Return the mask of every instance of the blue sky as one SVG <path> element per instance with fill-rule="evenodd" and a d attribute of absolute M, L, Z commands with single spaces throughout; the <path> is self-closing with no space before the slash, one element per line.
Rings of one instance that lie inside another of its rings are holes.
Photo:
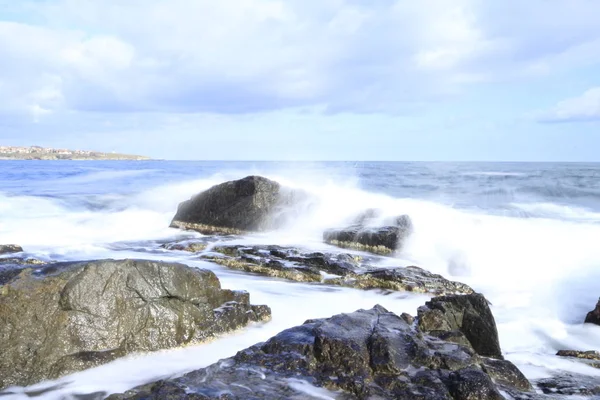
<path fill-rule="evenodd" d="M 138 153 L 168 159 L 393 160 L 600 161 L 600 2 L 595 0 L 422 0 L 418 1 L 390 0 L 0 0 L 0 144 L 49 146 Z"/>

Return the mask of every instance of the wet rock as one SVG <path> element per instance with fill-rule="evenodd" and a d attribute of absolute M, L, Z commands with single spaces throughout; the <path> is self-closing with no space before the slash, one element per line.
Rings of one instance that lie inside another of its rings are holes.
<path fill-rule="evenodd" d="M 418 309 L 419 328 L 423 331 L 447 340 L 455 341 L 462 344 L 468 343 L 478 354 L 488 357 L 502 359 L 502 355 L 499 342 L 497 329 L 493 315 L 484 296 L 477 293 L 467 295 L 436 297 Z"/>
<path fill-rule="evenodd" d="M 434 274 L 421 268 L 414 266 L 390 268 L 379 269 L 367 272 L 363 275 L 374 281 L 378 287 L 385 288 L 392 290 L 400 290 L 417 292 L 422 293 L 430 293 L 439 294 L 446 293 L 450 294 L 455 293 L 471 293 L 472 289 L 468 285 L 458 282 L 450 281 L 438 274 Z"/>
<path fill-rule="evenodd" d="M 14 253 L 23 252 L 23 248 L 21 246 L 13 244 L 9 244 L 5 245 L 0 245 L 0 255 Z"/>
<path fill-rule="evenodd" d="M 279 183 L 260 176 L 249 176 L 242 179 L 223 183 L 212 187 L 179 204 L 177 212 L 171 223 L 171 227 L 194 230 L 207 234 L 219 233 L 224 234 L 239 234 L 251 231 L 263 231 L 280 227 L 294 214 L 293 206 L 306 197 L 303 193 L 281 187 Z"/>
<path fill-rule="evenodd" d="M 585 319 L 585 323 L 590 323 L 598 325 L 600 325 L 600 298 L 594 309 L 587 314 Z"/>
<path fill-rule="evenodd" d="M 556 355 L 562 357 L 567 357 L 578 361 L 579 362 L 583 363 L 595 368 L 600 368 L 600 353 L 596 351 L 587 351 L 565 350 L 559 350 Z"/>
<path fill-rule="evenodd" d="M 160 247 L 170 250 L 184 251 L 194 253 L 204 251 L 208 247 L 208 243 L 196 242 L 190 242 L 188 243 L 172 243 L 163 245 Z"/>
<path fill-rule="evenodd" d="M 239 328 L 249 323 L 270 318 L 269 307 L 250 305 L 248 293 L 221 289 L 219 280 L 211 271 L 188 267 L 182 264 L 137 260 L 100 260 L 87 262 L 50 264 L 37 270 L 25 269 L 0 289 L 0 388 L 12 385 L 29 385 L 44 379 L 53 379 L 65 374 L 102 364 L 132 352 L 151 351 L 205 341 L 219 334 Z"/>
<path fill-rule="evenodd" d="M 327 243 L 340 247 L 361 250 L 384 255 L 389 254 L 402 247 L 403 243 L 412 231 L 412 223 L 409 217 L 405 215 L 393 218 L 388 221 L 389 225 L 381 226 L 374 226 L 368 225 L 372 215 L 377 215 L 375 211 L 369 211 L 357 218 L 357 223 L 348 227 L 337 229 L 329 229 L 323 233 L 323 240 Z"/>
<path fill-rule="evenodd" d="M 535 384 L 544 394 L 563 395 L 596 396 L 600 395 L 600 377 L 590 376 L 572 373 L 562 373 L 553 377 L 538 380 Z"/>
<path fill-rule="evenodd" d="M 304 252 L 298 249 L 278 246 L 250 246 L 236 245 L 234 246 L 217 246 L 212 249 L 213 253 L 203 254 L 202 258 L 219 264 L 232 269 L 278 278 L 287 279 L 300 282 L 312 282 L 363 289 L 379 289 L 397 291 L 407 291 L 437 294 L 472 293 L 473 289 L 462 283 L 447 280 L 440 275 L 434 274 L 415 266 L 390 268 L 383 269 L 371 265 L 379 260 L 375 257 L 365 257 L 344 253 Z"/>
<path fill-rule="evenodd" d="M 509 361 L 491 358 L 484 358 L 481 366 L 484 372 L 487 374 L 496 382 L 507 387 L 512 387 L 522 391 L 528 391 L 532 389 L 532 385 L 518 368 Z"/>
<path fill-rule="evenodd" d="M 175 241 L 162 244 L 160 247 L 167 250 L 185 251 L 188 252 L 195 253 L 204 251 L 208 246 L 217 242 L 228 240 L 235 238 L 235 236 L 205 236 L 205 237 Z"/>
<path fill-rule="evenodd" d="M 226 399 L 230 400 L 253 399 L 323 399 L 323 395 L 316 392 L 316 388 L 327 391 L 329 397 L 339 399 L 490 400 L 504 399 L 500 391 L 510 392 L 516 398 L 537 399 L 519 370 L 508 361 L 489 359 L 475 353 L 472 348 L 445 341 L 420 331 L 418 327 L 378 305 L 369 310 L 361 310 L 348 314 L 339 314 L 327 319 L 310 320 L 301 325 L 284 331 L 269 340 L 239 352 L 233 357 L 175 379 L 165 380 L 139 387 L 122 394 L 110 396 L 111 400 L 136 399 Z"/>
<path fill-rule="evenodd" d="M 474 400 L 485 399 L 504 400 L 504 398 L 495 386 L 489 376 L 485 372 L 478 368 L 471 367 L 455 371 L 450 373 L 448 383 L 450 393 L 453 399 L 458 400 Z"/>
<path fill-rule="evenodd" d="M 583 359 L 594 360 L 600 360 L 600 353 L 597 351 L 585 351 L 565 350 L 561 350 L 557 352 L 558 357 L 559 356 L 566 357 L 570 357 Z"/>

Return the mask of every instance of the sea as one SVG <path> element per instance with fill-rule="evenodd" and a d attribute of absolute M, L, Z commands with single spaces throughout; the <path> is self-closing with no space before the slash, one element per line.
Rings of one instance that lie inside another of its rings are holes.
<path fill-rule="evenodd" d="M 27 256 L 49 261 L 138 258 L 181 262 L 194 267 L 213 270 L 225 288 L 249 291 L 252 304 L 268 304 L 272 309 L 273 321 L 253 325 L 205 344 L 147 354 L 134 354 L 108 364 L 26 388 L 13 388 L 0 394 L 3 399 L 89 399 L 123 391 L 150 381 L 179 375 L 211 364 L 304 321 L 380 305 L 398 314 L 405 312 L 413 315 L 429 296 L 399 292 L 368 291 L 292 282 L 232 271 L 200 259 L 196 254 L 165 250 L 159 246 L 166 242 L 202 236 L 168 227 L 179 203 L 216 184 L 250 175 L 261 175 L 310 193 L 315 203 L 289 224 L 276 231 L 245 236 L 229 243 L 285 245 L 317 250 L 334 250 L 321 242 L 324 229 L 343 226 L 351 217 L 368 208 L 377 208 L 389 215 L 408 214 L 415 229 L 399 254 L 382 260 L 381 266 L 416 265 L 449 278 L 469 284 L 488 298 L 498 327 L 501 347 L 506 358 L 515 363 L 530 380 L 571 372 L 600 377 L 600 369 L 554 355 L 559 349 L 600 350 L 600 326 L 583 323 L 587 312 L 593 309 L 600 295 L 600 164 L 572 163 L 301 162 L 134 161 L 5 161 L 0 161 L 0 244 L 16 243 L 24 247 Z"/>

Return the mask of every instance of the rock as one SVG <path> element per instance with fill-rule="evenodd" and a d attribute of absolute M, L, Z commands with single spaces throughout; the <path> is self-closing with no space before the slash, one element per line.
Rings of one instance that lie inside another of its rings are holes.
<path fill-rule="evenodd" d="M 184 251 L 194 253 L 204 251 L 208 247 L 208 243 L 194 242 L 190 243 L 177 243 L 160 246 L 168 250 L 173 250 Z"/>
<path fill-rule="evenodd" d="M 53 379 L 65 374 L 102 364 L 132 352 L 151 351 L 202 342 L 215 336 L 241 327 L 252 321 L 270 319 L 270 309 L 265 306 L 250 306 L 248 293 L 221 289 L 219 281 L 213 272 L 189 267 L 182 264 L 139 260 L 100 260 L 87 262 L 50 264 L 37 270 L 25 269 L 0 289 L 0 388 L 12 385 L 29 385 L 45 379 Z"/>
<path fill-rule="evenodd" d="M 389 254 L 402 247 L 403 243 L 412 231 L 412 222 L 408 216 L 404 215 L 394 218 L 389 221 L 390 225 L 375 227 L 369 225 L 368 222 L 373 216 L 377 216 L 376 211 L 369 210 L 356 219 L 356 224 L 340 229 L 332 229 L 326 230 L 323 234 L 323 239 L 326 243 L 345 248 L 350 248 L 380 254 Z"/>
<path fill-rule="evenodd" d="M 379 289 L 397 291 L 408 291 L 422 293 L 441 294 L 472 293 L 473 291 L 469 286 L 459 282 L 454 282 L 415 266 L 390 268 L 377 268 L 370 264 L 377 261 L 377 257 L 365 257 L 344 253 L 304 252 L 294 248 L 287 248 L 279 246 L 252 246 L 234 245 L 232 246 L 217 246 L 212 249 L 213 253 L 205 253 L 201 257 L 229 268 L 271 277 L 287 279 L 300 282 L 314 282 L 363 289 Z"/>
<path fill-rule="evenodd" d="M 499 343 L 498 334 L 494 318 L 486 300 L 482 294 L 474 293 L 469 295 L 436 297 L 418 309 L 419 328 L 423 331 L 446 340 L 455 341 L 462 344 L 470 344 L 475 352 L 483 356 L 502 359 L 502 355 Z"/>
<path fill-rule="evenodd" d="M 570 357 L 583 359 L 594 360 L 600 360 L 600 353 L 597 351 L 585 351 L 565 350 L 559 350 L 556 355 L 564 357 Z"/>
<path fill-rule="evenodd" d="M 0 255 L 14 253 L 23 252 L 23 248 L 21 246 L 12 244 L 7 244 L 9 245 L 0 245 Z"/>
<path fill-rule="evenodd" d="M 160 247 L 167 250 L 184 251 L 188 252 L 195 253 L 201 252 L 207 249 L 209 245 L 212 245 L 219 242 L 230 240 L 238 238 L 237 236 L 231 235 L 223 236 L 217 235 L 212 236 L 205 236 L 198 238 L 188 239 L 175 241 L 173 242 L 163 243 Z"/>
<path fill-rule="evenodd" d="M 514 394 L 514 398 L 536 398 L 528 382 L 510 361 L 489 359 L 475 353 L 472 348 L 439 339 L 419 331 L 418 327 L 378 305 L 369 310 L 361 310 L 348 314 L 340 314 L 327 319 L 308 320 L 302 325 L 284 331 L 267 341 L 238 352 L 235 356 L 178 378 L 165 380 L 138 387 L 125 393 L 109 396 L 113 400 L 136 399 L 201 399 L 205 400 L 278 399 L 316 399 L 329 398 L 344 399 L 499 400 L 504 399 L 500 391 Z"/>
<path fill-rule="evenodd" d="M 385 268 L 367 272 L 363 275 L 376 282 L 377 287 L 395 290 L 400 290 L 424 293 L 441 294 L 445 293 L 449 294 L 462 293 L 472 293 L 473 290 L 467 285 L 462 283 L 448 280 L 438 274 L 434 274 L 421 268 L 414 266 L 407 267 Z"/>
<path fill-rule="evenodd" d="M 489 358 L 484 358 L 481 366 L 484 372 L 490 376 L 494 381 L 509 388 L 511 387 L 523 391 L 527 391 L 532 390 L 532 385 L 518 368 L 513 364 L 504 360 Z"/>
<path fill-rule="evenodd" d="M 548 378 L 541 379 L 534 383 L 544 394 L 563 395 L 596 396 L 600 395 L 600 378 L 595 376 L 590 376 L 572 373 L 564 373 Z"/>
<path fill-rule="evenodd" d="M 587 351 L 565 350 L 559 350 L 556 355 L 562 357 L 566 357 L 574 359 L 580 362 L 595 368 L 600 368 L 600 353 L 596 351 Z"/>
<path fill-rule="evenodd" d="M 505 399 L 492 382 L 490 376 L 480 369 L 481 368 L 465 368 L 450 373 L 448 381 L 448 389 L 453 399 L 458 400 L 473 400 L 486 399 L 503 400 Z"/>
<path fill-rule="evenodd" d="M 598 325 L 600 325 L 600 300 L 599 300 L 596 305 L 594 309 L 587 314 L 585 319 L 585 323 L 590 323 Z"/>
<path fill-rule="evenodd" d="M 304 194 L 300 192 L 283 188 L 279 183 L 260 176 L 249 176 L 243 179 L 222 183 L 196 195 L 190 199 L 179 204 L 177 212 L 171 223 L 171 227 L 194 230 L 207 234 L 219 233 L 224 234 L 239 234 L 251 231 L 263 231 L 281 227 L 294 213 L 292 206 L 296 205 L 303 198 Z"/>

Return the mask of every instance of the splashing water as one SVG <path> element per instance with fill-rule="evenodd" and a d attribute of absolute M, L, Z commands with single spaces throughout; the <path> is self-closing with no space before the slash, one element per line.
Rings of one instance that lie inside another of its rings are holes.
<path fill-rule="evenodd" d="M 131 257 L 172 260 L 214 270 L 226 288 L 249 290 L 254 304 L 267 304 L 273 308 L 273 322 L 251 327 L 204 345 L 134 356 L 30 388 L 14 388 L 11 398 L 27 398 L 27 392 L 53 386 L 37 398 L 54 399 L 94 392 L 116 393 L 151 380 L 181 374 L 207 365 L 307 320 L 380 304 L 397 313 L 413 313 L 428 297 L 401 293 L 386 296 L 379 292 L 308 285 L 247 275 L 194 259 L 193 255 L 169 252 L 158 247 L 164 241 L 199 235 L 167 228 L 178 203 L 213 185 L 257 173 L 309 193 L 313 206 L 284 228 L 274 232 L 251 235 L 237 241 L 241 243 L 290 245 L 316 249 L 330 248 L 320 240 L 324 229 L 344 225 L 367 207 L 381 209 L 382 217 L 409 214 L 415 230 L 397 258 L 387 258 L 382 264 L 393 266 L 416 265 L 470 285 L 490 299 L 499 330 L 502 350 L 531 379 L 548 375 L 553 369 L 600 376 L 597 369 L 553 356 L 558 349 L 600 350 L 600 327 L 582 324 L 585 314 L 593 308 L 600 294 L 600 248 L 594 240 L 600 236 L 600 191 L 593 190 L 600 164 L 572 164 L 311 163 L 122 162 L 36 162 L 0 161 L 0 243 L 19 243 L 32 256 L 50 260 L 76 260 Z M 311 387 L 305 388 L 326 398 L 328 394 Z"/>

